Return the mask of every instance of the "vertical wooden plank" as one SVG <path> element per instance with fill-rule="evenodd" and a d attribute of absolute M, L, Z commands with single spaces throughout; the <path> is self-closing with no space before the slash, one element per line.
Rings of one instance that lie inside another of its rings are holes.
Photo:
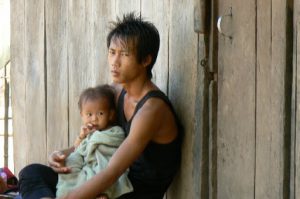
<path fill-rule="evenodd" d="M 169 34 L 169 19 L 170 11 L 169 4 L 170 2 L 166 0 L 161 0 L 147 1 L 141 1 L 141 11 L 143 18 L 147 20 L 152 22 L 157 28 L 160 34 L 160 47 L 157 59 L 152 71 L 153 77 L 153 81 L 158 85 L 160 89 L 166 93 L 168 92 L 168 79 L 169 63 L 168 46 L 169 42 L 168 38 Z"/>
<path fill-rule="evenodd" d="M 46 52 L 47 80 L 47 154 L 49 154 L 53 151 L 69 147 L 68 146 L 68 74 L 67 51 L 67 11 L 67 1 L 55 0 L 46 0 Z"/>
<path fill-rule="evenodd" d="M 219 1 L 219 14 L 224 16 L 222 24 L 224 30 L 232 30 L 232 39 L 219 33 L 218 86 L 218 113 L 217 142 L 218 146 L 217 161 L 217 198 L 228 199 L 254 198 L 255 152 L 255 96 L 256 48 L 255 44 L 256 26 L 256 10 L 255 0 L 245 1 L 234 0 L 232 1 Z M 226 15 L 230 14 L 230 9 L 232 12 L 232 17 Z M 223 32 L 227 35 L 230 32 Z"/>
<path fill-rule="evenodd" d="M 194 139 L 192 140 L 193 160 L 193 168 L 192 172 L 193 176 L 193 181 L 192 183 L 194 188 L 195 196 L 199 196 L 201 198 L 209 198 L 209 140 L 209 94 L 212 88 L 209 88 L 209 83 L 210 85 L 208 66 L 206 65 L 201 65 L 201 63 L 206 57 L 206 49 L 205 36 L 202 34 L 198 34 L 198 51 L 197 72 L 195 88 L 195 110 L 194 133 Z"/>
<path fill-rule="evenodd" d="M 294 34 L 295 42 L 294 40 L 295 48 L 294 54 L 295 56 L 295 62 L 294 60 L 295 65 L 294 69 L 296 70 L 294 71 L 295 77 L 295 88 L 294 86 L 295 92 L 295 119 L 294 117 L 295 123 L 295 132 L 294 136 L 295 140 L 294 145 L 295 143 L 294 150 L 294 162 L 295 160 L 294 166 L 295 164 L 294 173 L 294 197 L 295 199 L 300 197 L 300 144 L 300 138 L 299 134 L 300 130 L 300 105 L 299 101 L 300 97 L 300 68 L 299 70 L 300 62 L 300 15 L 295 13 L 299 13 L 300 9 L 300 2 L 295 0 L 294 5 Z"/>
<path fill-rule="evenodd" d="M 295 182 L 296 166 L 295 168 L 296 162 L 295 154 L 296 146 L 296 136 L 297 116 L 296 118 L 297 110 L 296 111 L 297 103 L 296 95 L 297 89 L 296 81 L 297 75 L 297 61 L 296 57 L 297 55 L 296 51 L 297 47 L 297 35 L 296 24 L 294 21 L 293 28 L 293 56 L 293 69 L 292 90 L 291 111 L 291 149 L 290 153 L 291 157 L 290 163 L 291 161 L 290 170 L 290 198 L 293 199 L 295 198 Z M 296 19 L 295 16 L 294 19 Z"/>
<path fill-rule="evenodd" d="M 75 139 L 79 132 L 81 121 L 78 107 L 77 103 L 79 98 L 80 92 L 84 89 L 90 86 L 94 86 L 95 82 L 93 73 L 94 73 L 92 66 L 92 51 L 91 47 L 92 39 L 92 27 L 91 29 L 92 21 L 91 10 L 92 0 L 84 1 L 76 1 L 68 0 L 68 26 L 67 30 L 68 40 L 68 51 L 69 85 L 69 133 L 70 131 L 69 140 L 69 144 L 71 145 Z"/>
<path fill-rule="evenodd" d="M 289 100 L 286 95 L 289 90 L 286 83 L 287 74 L 287 68 L 288 59 L 286 55 L 287 49 L 287 43 L 286 39 L 287 33 L 287 4 L 286 0 L 277 0 L 275 1 L 259 1 L 257 8 L 258 23 L 257 26 L 257 112 L 256 159 L 256 179 L 255 183 L 256 191 L 256 198 L 260 199 L 267 198 L 288 198 L 288 193 L 285 187 L 289 185 L 286 184 L 285 177 L 290 168 L 285 168 L 290 165 L 286 159 L 286 151 L 290 147 L 285 145 L 285 141 L 289 138 L 290 133 L 288 127 L 286 100 Z M 291 81 L 289 77 L 287 81 Z"/>
<path fill-rule="evenodd" d="M 210 115 L 209 122 L 209 183 L 209 199 L 216 199 L 217 197 L 217 162 L 218 158 L 217 153 L 217 105 L 217 91 L 218 85 L 217 81 L 213 81 L 210 83 L 209 98 L 209 111 Z"/>
<path fill-rule="evenodd" d="M 44 0 L 29 0 L 25 2 L 25 53 L 24 57 L 25 59 L 24 63 L 26 68 L 25 75 L 25 90 L 26 94 L 25 99 L 25 131 L 30 138 L 28 141 L 27 154 L 29 163 L 34 162 L 46 163 L 47 156 L 46 153 L 46 125 L 45 84 L 45 52 L 44 43 L 45 39 L 44 14 Z"/>
<path fill-rule="evenodd" d="M 107 60 L 107 47 L 106 38 L 108 34 L 109 30 L 109 24 L 112 20 L 112 1 L 100 0 L 92 0 L 92 19 L 93 21 L 91 25 L 92 33 L 91 37 L 92 37 L 91 47 L 92 51 L 92 55 L 91 59 L 92 61 L 91 66 L 93 70 L 92 78 L 97 84 L 108 83 L 110 82 L 110 75 L 109 68 Z"/>
<path fill-rule="evenodd" d="M 300 125 L 300 108 L 298 100 L 297 99 L 296 112 L 296 127 L 295 146 L 295 198 L 299 197 L 300 195 L 300 158 L 299 154 L 300 148 L 300 135 L 299 137 L 300 128 L 299 123 Z M 297 34 L 296 32 L 297 38 L 297 52 L 296 57 L 297 55 L 297 62 L 296 60 L 297 65 L 296 74 L 297 75 L 296 82 L 296 98 L 299 99 L 300 95 L 300 88 L 299 90 L 300 82 L 300 69 L 299 71 L 300 62 L 299 55 L 300 55 L 299 51 L 300 47 L 300 33 L 299 29 L 300 25 L 300 21 L 298 19 L 297 22 Z"/>
<path fill-rule="evenodd" d="M 15 173 L 17 173 L 23 168 L 27 161 L 27 153 L 26 153 L 28 146 L 28 136 L 25 130 L 25 70 L 26 70 L 24 62 L 25 54 L 25 18 L 25 1 L 11 0 L 10 4 L 11 8 L 11 73 L 11 90 L 12 94 L 13 128 L 14 150 L 14 161 Z"/>
<path fill-rule="evenodd" d="M 258 1 L 257 8 L 257 144 L 256 148 L 257 152 L 256 157 L 256 197 L 259 198 L 272 198 L 273 195 L 269 195 L 272 188 L 274 179 L 271 175 L 274 171 L 273 161 L 269 161 L 273 152 L 277 148 L 270 144 L 273 139 L 273 132 L 278 126 L 271 129 L 269 128 L 273 126 L 274 121 L 269 116 L 271 111 L 278 112 L 273 109 L 279 107 L 274 105 L 273 103 L 269 103 L 277 99 L 272 99 L 270 95 L 271 89 L 276 89 L 277 85 L 273 87 L 274 79 L 275 78 L 273 74 L 278 69 L 273 69 L 272 62 L 272 13 L 272 0 L 268 0 L 266 1 Z M 271 78 L 266 78 L 267 75 L 272 75 Z M 273 194 L 278 195 L 277 190 Z M 279 120 L 277 116 L 275 120 Z M 271 166 L 273 169 L 270 169 Z"/>
<path fill-rule="evenodd" d="M 298 155 L 300 150 L 300 137 L 298 136 L 300 120 L 299 113 L 300 108 L 298 100 L 300 96 L 299 88 L 300 82 L 300 73 L 299 69 L 300 63 L 299 54 L 300 50 L 300 42 L 299 44 L 300 38 L 299 32 L 300 22 L 300 15 L 298 14 L 300 9 L 300 1 L 294 1 L 288 0 L 289 6 L 293 8 L 293 66 L 293 81 L 292 106 L 291 137 L 291 162 L 290 185 L 290 198 L 294 199 L 300 196 L 300 174 L 300 156 Z"/>
<path fill-rule="evenodd" d="M 108 22 L 112 19 L 111 9 L 112 11 L 112 1 L 103 1 L 90 0 L 88 1 L 69 1 L 68 28 L 68 41 L 69 89 L 69 115 L 70 143 L 71 145 L 79 131 L 81 121 L 77 104 L 80 92 L 87 87 L 94 86 L 101 83 L 108 83 L 110 79 L 109 68 L 107 62 L 107 58 L 106 37 L 109 30 L 108 27 Z"/>
<path fill-rule="evenodd" d="M 129 0 L 125 1 L 121 0 L 115 0 L 115 16 L 122 18 L 123 15 L 128 13 L 130 12 L 134 12 L 138 14 L 140 13 L 141 9 L 141 0 Z"/>
<path fill-rule="evenodd" d="M 198 38 L 194 31 L 193 10 L 193 0 L 189 0 L 187 1 L 170 1 L 170 22 L 169 45 L 169 96 L 183 124 L 185 131 L 184 139 L 182 149 L 182 162 L 180 171 L 171 186 L 168 193 L 168 198 L 176 199 L 189 198 L 200 198 L 196 194 L 196 190 L 194 190 L 193 181 L 193 163 L 194 159 L 193 154 L 193 147 L 192 141 L 195 135 L 194 129 L 195 113 L 195 84 L 198 83 L 196 79 L 197 69 L 196 71 L 197 61 L 197 56 Z"/>
<path fill-rule="evenodd" d="M 217 134 L 218 134 L 217 130 L 218 98 L 218 75 L 217 77 L 218 69 L 218 31 L 216 27 L 215 21 L 217 21 L 218 15 L 218 1 L 211 1 L 208 5 L 210 11 L 207 17 L 210 17 L 209 25 L 210 23 L 209 40 L 209 55 L 208 66 L 209 70 L 213 72 L 213 79 L 210 83 L 209 98 L 209 199 L 217 199 L 217 169 L 218 155 L 217 157 L 218 151 Z"/>

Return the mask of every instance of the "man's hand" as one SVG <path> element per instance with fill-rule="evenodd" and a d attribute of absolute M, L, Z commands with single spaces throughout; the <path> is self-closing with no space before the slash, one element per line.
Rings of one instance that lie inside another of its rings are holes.
<path fill-rule="evenodd" d="M 55 151 L 49 155 L 48 160 L 49 165 L 55 172 L 60 173 L 69 173 L 71 169 L 69 167 L 65 167 L 65 160 L 66 158 L 69 154 L 66 153 L 66 151 Z"/>

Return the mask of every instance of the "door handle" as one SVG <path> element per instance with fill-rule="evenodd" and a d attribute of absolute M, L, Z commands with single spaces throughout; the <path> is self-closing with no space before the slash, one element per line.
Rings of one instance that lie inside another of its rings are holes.
<path fill-rule="evenodd" d="M 229 12 L 227 14 L 219 16 L 217 22 L 217 28 L 220 34 L 224 36 L 230 38 L 228 39 L 232 39 L 232 31 L 228 31 L 228 29 L 224 31 L 222 27 L 222 21 L 226 19 L 230 20 L 231 22 L 232 18 L 232 7 L 230 7 Z"/>

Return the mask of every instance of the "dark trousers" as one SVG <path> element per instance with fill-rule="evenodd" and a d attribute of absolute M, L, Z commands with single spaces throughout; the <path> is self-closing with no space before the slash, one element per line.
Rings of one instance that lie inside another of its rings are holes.
<path fill-rule="evenodd" d="M 51 197 L 55 198 L 56 189 L 56 185 L 58 180 L 58 174 L 55 172 L 49 167 L 44 165 L 38 164 L 32 164 L 25 167 L 20 171 L 19 176 L 19 183 L 18 185 L 20 193 L 21 193 L 22 199 L 39 199 L 43 197 Z"/>
<path fill-rule="evenodd" d="M 134 192 L 126 194 L 125 194 L 117 198 L 118 199 L 163 199 L 164 194 L 162 193 L 139 193 Z"/>
<path fill-rule="evenodd" d="M 44 165 L 38 164 L 32 164 L 25 167 L 20 171 L 19 176 L 19 185 L 18 183 L 19 190 L 23 199 L 39 199 L 43 197 L 50 197 L 55 198 L 56 191 L 56 187 L 58 180 L 58 174 L 49 167 Z M 141 183 L 133 183 L 134 190 L 140 190 L 120 196 L 118 199 L 162 199 L 165 191 L 165 189 L 152 191 L 147 190 L 148 186 Z"/>

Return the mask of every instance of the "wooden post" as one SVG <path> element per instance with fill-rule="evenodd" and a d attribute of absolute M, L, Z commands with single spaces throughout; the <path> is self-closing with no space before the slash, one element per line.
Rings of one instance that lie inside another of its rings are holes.
<path fill-rule="evenodd" d="M 4 82 L 4 166 L 8 166 L 8 147 L 9 143 L 8 136 L 9 138 L 8 127 L 8 117 L 9 99 L 9 85 L 7 79 L 8 74 L 7 73 L 7 65 L 8 65 L 10 61 L 6 63 L 4 67 L 4 78 L 3 76 Z"/>

